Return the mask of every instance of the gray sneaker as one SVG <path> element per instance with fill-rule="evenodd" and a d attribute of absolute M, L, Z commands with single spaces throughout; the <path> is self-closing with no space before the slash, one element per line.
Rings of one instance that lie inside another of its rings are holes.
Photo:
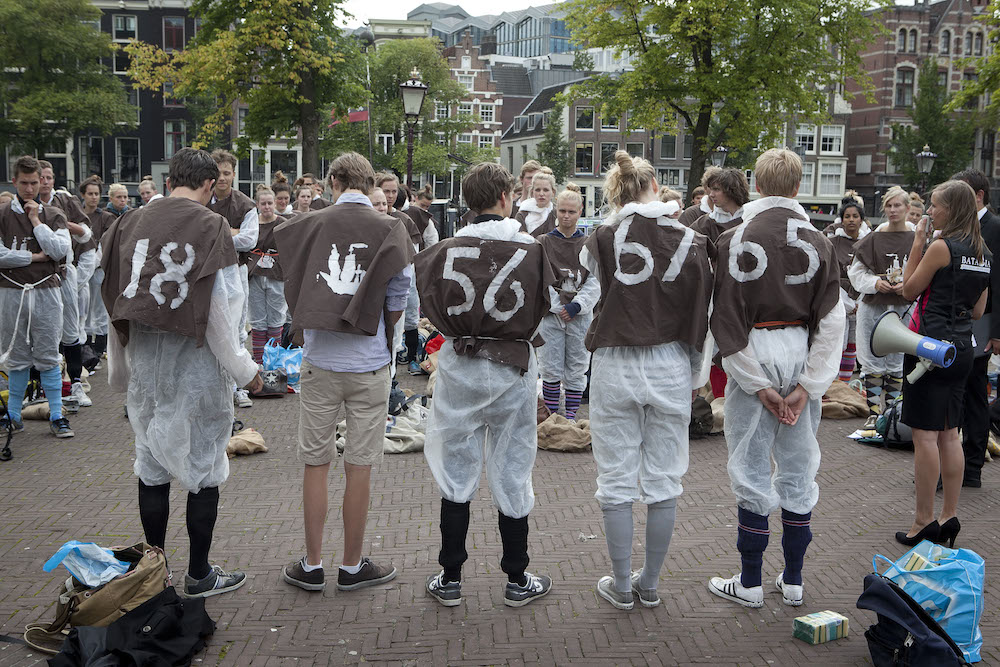
<path fill-rule="evenodd" d="M 634 607 L 633 594 L 631 590 L 627 592 L 620 592 L 614 589 L 614 578 L 611 576 L 604 576 L 598 581 L 597 590 L 597 594 L 612 604 L 616 608 L 624 610 L 630 610 Z"/>
<path fill-rule="evenodd" d="M 0 417 L 0 432 L 9 430 L 13 433 L 18 433 L 24 431 L 23 421 L 10 419 L 8 416 Z"/>
<path fill-rule="evenodd" d="M 72 430 L 68 421 L 64 416 L 62 418 L 50 421 L 50 431 L 58 438 L 70 438 L 75 436 L 74 430 Z"/>
<path fill-rule="evenodd" d="M 544 575 L 534 575 L 525 571 L 525 584 L 521 585 L 511 582 L 507 582 L 504 593 L 504 604 L 508 606 L 517 607 L 523 606 L 538 598 L 545 596 L 550 592 L 552 584 L 551 579 Z"/>
<path fill-rule="evenodd" d="M 658 606 L 661 601 L 655 588 L 651 589 L 640 588 L 639 584 L 641 572 L 637 571 L 633 571 L 631 575 L 631 584 L 633 597 L 638 597 L 640 603 L 645 607 L 650 608 Z"/>
<path fill-rule="evenodd" d="M 242 572 L 228 573 L 217 565 L 212 567 L 212 572 L 203 579 L 195 579 L 189 574 L 185 574 L 185 584 L 182 596 L 189 598 L 204 598 L 229 592 L 237 589 L 246 583 L 246 575 Z"/>
<path fill-rule="evenodd" d="M 344 591 L 353 590 L 376 585 L 390 581 L 397 576 L 397 569 L 391 565 L 385 566 L 374 564 L 369 558 L 363 557 L 361 563 L 361 569 L 355 574 L 351 574 L 338 567 L 338 577 L 337 588 Z"/>
<path fill-rule="evenodd" d="M 439 574 L 429 576 L 426 582 L 426 591 L 439 602 L 446 607 L 458 606 L 462 601 L 461 586 L 461 581 L 444 581 L 444 571 L 442 570 Z"/>
<path fill-rule="evenodd" d="M 283 578 L 285 582 L 308 591 L 321 591 L 325 590 L 325 576 L 322 568 L 314 569 L 308 572 L 304 568 L 305 557 L 288 565 L 283 568 Z"/>

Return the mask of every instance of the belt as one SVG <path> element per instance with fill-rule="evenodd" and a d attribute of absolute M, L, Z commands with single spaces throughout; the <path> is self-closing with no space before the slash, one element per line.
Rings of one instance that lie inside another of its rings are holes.
<path fill-rule="evenodd" d="M 753 325 L 753 329 L 776 329 L 788 327 L 805 327 L 807 322 L 800 320 L 795 320 L 793 321 L 766 321 L 757 323 Z"/>

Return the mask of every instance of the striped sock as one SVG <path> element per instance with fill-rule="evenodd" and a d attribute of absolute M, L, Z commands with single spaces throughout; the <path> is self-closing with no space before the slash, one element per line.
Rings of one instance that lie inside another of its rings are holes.
<path fill-rule="evenodd" d="M 560 382 L 551 382 L 543 381 L 542 386 L 543 401 L 550 412 L 554 413 L 558 412 L 560 404 L 560 392 L 561 386 Z"/>
<path fill-rule="evenodd" d="M 266 331 L 267 332 L 266 339 L 269 340 L 273 338 L 279 346 L 282 344 L 282 340 L 283 328 L 281 325 L 276 327 L 268 327 Z"/>
<path fill-rule="evenodd" d="M 576 414 L 582 401 L 582 391 L 571 391 L 567 389 L 565 392 L 565 415 L 568 420 L 576 420 Z"/>
<path fill-rule="evenodd" d="M 883 381 L 883 374 L 867 374 L 863 376 L 863 382 L 870 414 L 871 415 L 877 415 L 881 414 L 881 405 Z"/>
<path fill-rule="evenodd" d="M 885 375 L 883 381 L 883 387 L 886 399 L 886 407 L 890 405 L 901 396 L 903 379 L 901 376 L 893 375 Z"/>
<path fill-rule="evenodd" d="M 839 376 L 839 380 L 846 383 L 851 380 L 856 364 L 856 343 L 849 343 L 843 352 L 840 367 Z"/>
<path fill-rule="evenodd" d="M 252 346 L 253 358 L 256 363 L 260 364 L 262 360 L 262 356 L 264 348 L 268 339 L 267 330 L 253 329 L 252 332 Z"/>
<path fill-rule="evenodd" d="M 738 532 L 737 547 L 741 555 L 741 584 L 747 588 L 761 586 L 761 574 L 763 558 L 769 539 L 768 516 L 756 514 L 741 507 L 738 510 Z"/>
<path fill-rule="evenodd" d="M 783 526 L 782 545 L 785 561 L 785 567 L 783 577 L 785 583 L 796 585 L 802 585 L 802 570 L 805 552 L 812 538 L 810 527 L 811 513 L 798 514 L 782 509 L 782 522 Z"/>

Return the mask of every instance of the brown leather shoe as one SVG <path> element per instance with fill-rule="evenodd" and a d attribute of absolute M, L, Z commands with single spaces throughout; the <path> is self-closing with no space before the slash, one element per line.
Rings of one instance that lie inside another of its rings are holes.
<path fill-rule="evenodd" d="M 303 565 L 304 558 L 287 565 L 283 569 L 283 578 L 285 582 L 308 591 L 324 591 L 326 586 L 324 572 L 322 568 L 312 570 L 308 572 L 304 570 Z"/>
<path fill-rule="evenodd" d="M 375 564 L 369 558 L 365 557 L 361 559 L 361 569 L 355 574 L 351 574 L 338 567 L 338 579 L 337 586 L 338 590 L 349 591 L 380 584 L 390 581 L 396 577 L 398 571 L 392 565 L 384 566 Z"/>

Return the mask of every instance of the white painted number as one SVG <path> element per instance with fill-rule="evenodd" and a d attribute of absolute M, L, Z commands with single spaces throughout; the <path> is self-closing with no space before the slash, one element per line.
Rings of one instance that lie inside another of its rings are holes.
<path fill-rule="evenodd" d="M 614 242 L 616 267 L 615 278 L 620 282 L 626 285 L 637 285 L 647 280 L 652 276 L 654 265 L 652 254 L 648 247 L 638 242 L 625 240 L 631 227 L 632 219 L 630 218 L 621 223 L 615 233 Z M 677 279 L 689 253 L 696 233 L 691 228 L 684 228 L 683 237 L 678 247 L 671 258 L 667 268 L 662 277 L 662 282 L 672 282 Z M 643 268 L 634 273 L 627 273 L 622 270 L 621 259 L 623 254 L 633 254 L 639 256 L 643 262 Z"/>
<path fill-rule="evenodd" d="M 170 309 L 178 309 L 188 296 L 189 290 L 187 275 L 193 267 L 195 260 L 195 249 L 189 244 L 185 244 L 184 249 L 186 255 L 183 262 L 176 262 L 170 254 L 180 246 L 175 242 L 169 242 L 162 247 L 157 255 L 164 270 L 154 275 L 150 282 L 149 291 L 158 304 L 163 305 L 167 301 L 162 289 L 164 283 L 177 283 L 177 296 L 170 300 Z M 131 274 L 130 281 L 122 294 L 127 298 L 134 298 L 138 292 L 141 272 L 147 260 L 150 239 L 142 239 L 136 242 L 131 261 Z"/>
<path fill-rule="evenodd" d="M 735 233 L 730 243 L 730 252 L 728 260 L 729 274 L 736 280 L 742 283 L 755 281 L 763 276 L 768 266 L 768 258 L 765 250 L 760 244 L 750 241 L 743 241 L 743 235 L 746 227 L 741 225 Z M 784 283 L 788 285 L 807 284 L 816 274 L 820 265 L 820 259 L 818 251 L 812 244 L 799 238 L 798 231 L 803 228 L 813 229 L 808 223 L 800 219 L 790 218 L 787 223 L 786 232 L 786 244 L 805 253 L 808 259 L 808 265 L 804 273 L 785 276 Z M 741 270 L 739 264 L 739 258 L 745 254 L 750 254 L 755 260 L 755 267 L 750 271 Z"/>
<path fill-rule="evenodd" d="M 815 276 L 819 268 L 820 260 L 818 252 L 814 246 L 798 237 L 798 230 L 802 227 L 812 229 L 811 225 L 803 221 L 792 218 L 788 220 L 786 240 L 789 246 L 802 250 L 808 256 L 808 265 L 806 271 L 797 275 L 789 275 L 785 277 L 785 284 L 790 285 L 806 284 Z"/>
<path fill-rule="evenodd" d="M 504 283 L 529 253 L 523 249 L 518 249 L 499 271 L 490 283 L 483 298 L 483 307 L 487 314 L 499 322 L 507 322 L 525 305 L 525 293 L 521 282 L 516 280 L 511 282 L 510 287 L 515 296 L 515 304 L 510 310 L 499 310 L 497 296 Z M 479 259 L 481 255 L 480 247 L 459 247 L 447 248 L 443 279 L 455 281 L 462 287 L 465 299 L 461 304 L 447 307 L 447 314 L 454 316 L 469 312 L 473 307 L 476 297 L 475 287 L 471 278 L 454 267 L 455 259 Z"/>

